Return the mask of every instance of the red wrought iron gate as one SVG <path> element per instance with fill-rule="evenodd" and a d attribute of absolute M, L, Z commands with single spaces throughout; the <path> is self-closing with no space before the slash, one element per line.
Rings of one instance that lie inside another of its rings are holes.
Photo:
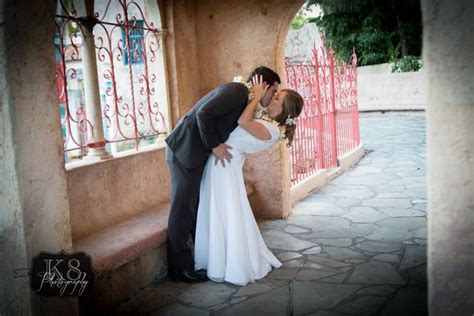
<path fill-rule="evenodd" d="M 306 63 L 290 64 L 287 60 L 285 65 L 287 86 L 299 92 L 305 100 L 305 105 L 302 113 L 299 118 L 291 153 L 291 178 L 294 185 L 313 175 L 319 170 L 337 166 L 337 159 L 360 145 L 358 106 L 357 91 L 357 57 L 354 51 L 350 63 L 336 63 L 334 54 L 330 48 L 327 52 L 324 46 L 314 47 L 312 51 L 312 63 Z"/>

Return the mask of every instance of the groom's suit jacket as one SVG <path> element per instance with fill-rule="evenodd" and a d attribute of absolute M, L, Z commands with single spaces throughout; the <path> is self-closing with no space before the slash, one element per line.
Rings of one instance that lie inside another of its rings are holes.
<path fill-rule="evenodd" d="M 219 86 L 211 91 L 198 101 L 188 113 L 179 121 L 177 125 L 165 141 L 171 150 L 182 165 L 187 168 L 195 168 L 205 163 L 213 148 L 226 141 L 231 133 L 237 126 L 237 121 L 246 105 L 248 101 L 248 89 L 243 83 L 231 82 Z"/>

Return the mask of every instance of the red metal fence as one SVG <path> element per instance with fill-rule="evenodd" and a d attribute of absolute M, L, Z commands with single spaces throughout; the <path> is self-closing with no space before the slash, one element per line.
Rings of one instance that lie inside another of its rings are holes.
<path fill-rule="evenodd" d="M 305 63 L 291 64 L 287 61 L 285 65 L 287 86 L 299 92 L 305 100 L 305 105 L 302 113 L 298 119 L 298 125 L 293 143 L 291 155 L 291 176 L 293 186 L 314 174 L 319 170 L 337 166 L 337 158 L 357 147 L 360 143 L 357 92 L 357 58 L 354 52 L 349 63 L 336 64 L 332 49 L 327 52 L 324 46 L 318 48 L 314 47 L 312 51 L 312 63 Z"/>
<path fill-rule="evenodd" d="M 151 8 L 149 3 L 142 0 L 131 1 L 125 0 L 110 0 L 101 2 L 96 1 L 93 32 L 96 55 L 101 104 L 97 105 L 101 114 L 106 146 L 108 152 L 116 152 L 129 149 L 137 149 L 145 144 L 150 144 L 156 141 L 157 136 L 165 134 L 167 130 L 166 115 L 167 110 L 166 97 L 160 94 L 161 68 L 160 64 L 162 56 L 160 49 L 161 32 L 151 20 L 152 12 L 156 8 Z M 66 158 L 80 157 L 86 154 L 93 134 L 96 127 L 86 112 L 84 93 L 84 78 L 82 61 L 84 42 L 92 39 L 84 37 L 84 29 L 91 20 L 87 21 L 73 6 L 73 2 L 60 0 L 55 18 L 57 29 L 55 41 L 56 75 L 61 114 L 62 129 Z"/>

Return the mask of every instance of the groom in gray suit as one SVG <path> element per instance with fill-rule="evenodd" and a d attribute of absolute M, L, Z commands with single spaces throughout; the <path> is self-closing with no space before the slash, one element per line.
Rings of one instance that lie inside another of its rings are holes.
<path fill-rule="evenodd" d="M 167 249 L 168 267 L 168 275 L 173 279 L 188 282 L 201 282 L 207 279 L 207 270 L 195 271 L 192 250 L 188 245 L 189 235 L 194 242 L 201 177 L 208 158 L 212 152 L 216 158 L 215 164 L 220 162 L 223 166 L 233 158 L 229 151 L 230 147 L 224 144 L 230 134 L 237 126 L 237 121 L 248 102 L 249 90 L 246 85 L 236 82 L 231 82 L 219 86 L 200 99 L 180 121 L 171 133 L 165 140 L 168 146 L 166 153 L 166 158 L 172 179 L 171 206 L 168 224 Z M 250 75 L 247 81 L 249 83 L 254 75 L 261 75 L 269 87 L 261 102 L 263 106 L 267 105 L 281 82 L 278 74 L 268 68 L 262 66 L 255 69 Z"/>

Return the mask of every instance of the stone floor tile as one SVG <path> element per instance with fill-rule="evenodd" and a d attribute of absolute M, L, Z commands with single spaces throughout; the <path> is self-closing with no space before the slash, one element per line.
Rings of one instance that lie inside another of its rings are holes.
<path fill-rule="evenodd" d="M 365 262 L 366 257 L 359 252 L 347 248 L 337 247 L 323 247 L 324 251 L 328 253 L 331 258 L 335 260 L 364 260 Z"/>
<path fill-rule="evenodd" d="M 422 227 L 413 231 L 413 236 L 414 238 L 427 239 L 427 227 Z"/>
<path fill-rule="evenodd" d="M 233 305 L 241 302 L 247 299 L 247 297 L 236 297 L 232 298 L 229 302 L 230 305 Z"/>
<path fill-rule="evenodd" d="M 154 283 L 141 291 L 140 295 L 136 295 L 127 302 L 118 307 L 118 311 L 126 313 L 145 313 L 175 302 L 177 296 L 190 287 L 190 285 L 182 282 L 174 282 L 167 281 L 159 283 Z"/>
<path fill-rule="evenodd" d="M 301 269 L 297 274 L 295 279 L 298 280 L 314 280 L 319 279 L 330 276 L 336 274 L 336 273 L 323 270 L 311 269 Z"/>
<path fill-rule="evenodd" d="M 336 204 L 336 205 L 346 208 L 354 206 L 360 203 L 361 203 L 362 200 L 358 198 L 341 198 L 335 202 Z"/>
<path fill-rule="evenodd" d="M 303 252 L 303 254 L 309 255 L 310 254 L 317 254 L 321 253 L 321 248 L 322 247 L 318 246 L 316 247 L 315 247 L 308 249 Z"/>
<path fill-rule="evenodd" d="M 315 202 L 300 202 L 294 206 L 292 210 L 292 214 L 297 215 L 309 215 L 330 216 L 339 216 L 345 214 L 349 212 L 349 210 L 331 203 Z"/>
<path fill-rule="evenodd" d="M 407 196 L 406 194 L 398 192 L 388 192 L 386 193 L 380 193 L 375 196 L 375 199 L 395 198 L 406 198 Z"/>
<path fill-rule="evenodd" d="M 400 260 L 399 259 L 397 255 L 389 254 L 377 254 L 371 259 L 375 259 L 381 261 L 395 263 L 399 263 Z"/>
<path fill-rule="evenodd" d="M 379 208 L 379 211 L 391 217 L 413 217 L 426 216 L 426 213 L 422 211 L 411 209 L 413 208 L 397 208 L 385 207 L 383 208 Z"/>
<path fill-rule="evenodd" d="M 324 194 L 319 191 L 317 191 L 317 192 L 306 197 L 302 202 L 311 202 L 330 203 L 334 203 L 337 199 L 334 197 Z"/>
<path fill-rule="evenodd" d="M 397 229 L 386 227 L 381 227 L 372 233 L 366 236 L 366 239 L 370 240 L 381 241 L 403 241 L 411 238 L 413 236 L 412 235 L 408 230 L 404 229 Z"/>
<path fill-rule="evenodd" d="M 421 264 L 426 263 L 427 253 L 426 246 L 418 245 L 407 245 L 399 267 L 401 270 L 406 269 L 408 269 L 417 266 Z"/>
<path fill-rule="evenodd" d="M 396 289 L 388 285 L 373 285 L 375 286 L 371 286 L 365 287 L 357 291 L 356 294 L 361 294 L 380 295 L 384 295 L 382 296 L 390 295 L 396 291 Z"/>
<path fill-rule="evenodd" d="M 330 267 L 335 268 L 340 268 L 350 266 L 350 264 L 335 260 L 334 260 L 316 255 L 309 255 L 308 258 L 308 260 Z"/>
<path fill-rule="evenodd" d="M 331 276 L 319 279 L 319 282 L 339 283 L 343 283 L 343 282 L 347 276 L 347 273 L 340 273 Z"/>
<path fill-rule="evenodd" d="M 341 198 L 352 198 L 367 199 L 372 197 L 376 194 L 375 193 L 369 190 L 364 190 L 357 189 L 353 190 L 340 190 L 330 193 L 331 196 L 333 196 Z"/>
<path fill-rule="evenodd" d="M 301 259 L 297 259 L 284 262 L 283 265 L 284 268 L 303 268 L 305 265 L 305 260 L 300 258 Z"/>
<path fill-rule="evenodd" d="M 337 311 L 359 315 L 367 315 L 373 314 L 379 310 L 382 305 L 387 299 L 387 297 L 379 296 L 366 295 L 364 296 L 358 297 L 351 301 L 345 303 L 335 308 L 336 312 Z"/>
<path fill-rule="evenodd" d="M 422 211 L 426 213 L 427 211 L 427 204 L 423 203 L 418 203 L 420 204 L 414 204 L 412 207 L 412 209 L 418 210 Z"/>
<path fill-rule="evenodd" d="M 356 285 L 335 284 L 325 283 L 319 283 L 311 281 L 294 281 L 292 289 L 293 309 L 294 316 L 318 311 L 320 309 L 332 309 L 340 302 L 354 293 L 360 287 Z"/>
<path fill-rule="evenodd" d="M 250 315 L 276 315 L 274 316 L 283 315 L 288 315 L 289 303 L 289 286 L 285 286 L 262 294 L 231 306 L 219 311 L 214 315 Z"/>
<path fill-rule="evenodd" d="M 198 307 L 207 307 L 219 304 L 225 301 L 234 294 L 237 290 L 225 284 L 208 281 L 209 282 L 193 284 L 190 288 L 186 290 L 178 296 L 179 300 L 189 305 L 192 305 Z"/>
<path fill-rule="evenodd" d="M 405 188 L 403 185 L 397 185 L 399 186 L 391 185 L 385 185 L 383 186 L 372 186 L 371 189 L 373 192 L 378 193 L 391 193 L 395 192 L 396 193 L 400 192 L 404 192 Z"/>
<path fill-rule="evenodd" d="M 362 175 L 375 174 L 379 174 L 383 172 L 384 171 L 380 168 L 378 168 L 367 166 L 358 166 L 358 167 L 350 171 L 350 174 L 353 175 L 358 175 L 358 176 Z"/>
<path fill-rule="evenodd" d="M 368 207 L 352 207 L 350 212 L 342 216 L 343 217 L 348 219 L 355 223 L 372 223 L 388 217 L 387 215 L 379 212 L 372 208 Z"/>
<path fill-rule="evenodd" d="M 291 215 L 288 219 L 288 223 L 300 226 L 307 227 L 313 231 L 312 233 L 308 234 L 302 234 L 297 237 L 306 239 L 315 238 L 344 238 L 351 237 L 350 228 L 350 221 L 346 219 L 340 217 L 326 216 L 316 216 L 298 215 L 300 216 Z"/>
<path fill-rule="evenodd" d="M 311 231 L 310 230 L 295 226 L 291 225 L 286 227 L 282 230 L 284 231 L 291 234 L 307 233 Z"/>
<path fill-rule="evenodd" d="M 427 245 L 427 240 L 425 239 L 414 239 L 415 243 L 416 243 L 420 245 Z"/>
<path fill-rule="evenodd" d="M 371 252 L 377 252 L 390 253 L 399 250 L 402 246 L 398 243 L 377 242 L 375 241 L 365 241 L 354 246 L 356 247 L 356 248 Z"/>
<path fill-rule="evenodd" d="M 272 270 L 267 276 L 267 277 L 271 279 L 284 280 L 293 280 L 299 270 L 300 269 L 294 268 L 280 268 Z"/>
<path fill-rule="evenodd" d="M 351 225 L 351 233 L 355 236 L 365 236 L 370 234 L 378 228 L 379 227 L 374 224 L 355 223 Z"/>
<path fill-rule="evenodd" d="M 269 291 L 273 289 L 273 287 L 267 284 L 259 283 L 252 283 L 240 288 L 236 294 L 233 296 L 236 297 L 246 296 L 258 294 Z"/>
<path fill-rule="evenodd" d="M 390 218 L 384 219 L 378 222 L 377 221 L 377 225 L 384 227 L 398 229 L 414 230 L 420 228 L 426 228 L 427 222 L 426 218 L 422 217 L 407 217 L 403 218 Z"/>
<path fill-rule="evenodd" d="M 314 238 L 316 239 L 311 239 L 312 242 L 326 246 L 345 247 L 352 245 L 352 239 L 346 238 L 342 238 L 326 239 Z"/>
<path fill-rule="evenodd" d="M 300 253 L 296 252 L 281 252 L 277 254 L 276 253 L 277 258 L 281 261 L 286 261 L 302 257 L 302 256 Z"/>
<path fill-rule="evenodd" d="M 304 240 L 298 239 L 288 234 L 279 231 L 271 230 L 272 231 L 267 231 L 262 234 L 267 246 L 272 249 L 278 249 L 292 251 L 299 251 L 308 248 L 313 247 L 318 245 L 311 242 Z"/>
<path fill-rule="evenodd" d="M 377 207 L 397 207 L 402 208 L 411 207 L 411 200 L 407 198 L 387 198 L 385 199 L 370 199 L 362 201 L 362 205 L 364 206 Z"/>
<path fill-rule="evenodd" d="M 356 266 L 351 276 L 348 281 L 348 283 L 375 284 L 405 284 L 405 281 L 389 263 L 373 260 L 366 263 L 361 264 Z"/>

